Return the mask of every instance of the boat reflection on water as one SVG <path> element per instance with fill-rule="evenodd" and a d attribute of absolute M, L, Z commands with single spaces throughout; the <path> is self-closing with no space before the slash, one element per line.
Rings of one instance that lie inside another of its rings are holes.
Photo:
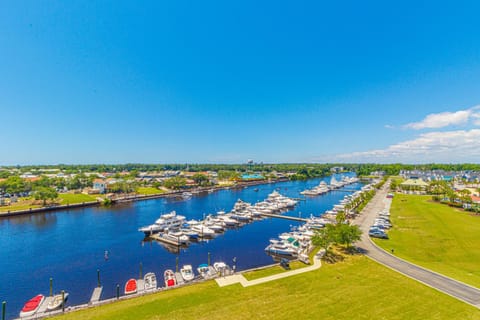
<path fill-rule="evenodd" d="M 154 240 L 148 237 L 145 237 L 142 242 L 142 246 L 146 244 L 144 243 L 150 243 L 148 244 L 153 245 L 153 243 L 156 243 L 162 247 L 167 251 L 170 253 L 174 254 L 178 254 L 183 251 L 187 251 L 186 250 L 188 247 L 188 245 L 173 245 L 166 243 Z"/>

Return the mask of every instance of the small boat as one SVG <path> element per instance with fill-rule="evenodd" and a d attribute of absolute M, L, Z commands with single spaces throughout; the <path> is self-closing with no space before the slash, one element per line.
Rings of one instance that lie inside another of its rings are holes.
<path fill-rule="evenodd" d="M 126 295 L 133 294 L 137 292 L 137 282 L 134 278 L 130 279 L 126 282 L 125 287 L 124 294 Z"/>
<path fill-rule="evenodd" d="M 230 272 L 230 267 L 223 262 L 215 262 L 213 265 L 213 267 L 217 273 L 218 274 L 222 276 L 228 275 Z"/>
<path fill-rule="evenodd" d="M 148 272 L 150 273 L 145 274 L 144 279 L 144 287 L 146 291 L 154 290 L 157 289 L 157 282 L 156 275 L 152 272 Z"/>
<path fill-rule="evenodd" d="M 68 299 L 69 294 L 65 292 L 62 299 L 62 294 L 58 294 L 54 296 L 53 296 L 52 300 L 48 303 L 47 308 L 48 311 L 51 311 L 60 308 L 64 302 Z"/>
<path fill-rule="evenodd" d="M 44 300 L 45 296 L 41 294 L 40 294 L 27 301 L 25 304 L 20 313 L 20 317 L 26 317 L 35 314 Z"/>
<path fill-rule="evenodd" d="M 193 280 L 195 276 L 191 265 L 184 265 L 180 270 L 181 275 L 183 279 L 187 282 Z"/>
<path fill-rule="evenodd" d="M 205 279 L 209 279 L 215 277 L 216 275 L 214 272 L 213 268 L 206 264 L 200 264 L 197 269 L 197 271 L 200 275 L 201 277 Z"/>
<path fill-rule="evenodd" d="M 169 269 L 164 272 L 165 285 L 167 288 L 170 287 L 174 287 L 176 284 L 176 280 L 175 273 L 171 270 Z"/>

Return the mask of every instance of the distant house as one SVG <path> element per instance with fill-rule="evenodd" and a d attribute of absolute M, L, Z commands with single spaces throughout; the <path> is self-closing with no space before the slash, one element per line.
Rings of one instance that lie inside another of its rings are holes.
<path fill-rule="evenodd" d="M 102 194 L 106 192 L 107 187 L 107 183 L 105 180 L 101 179 L 95 179 L 93 182 L 93 188 L 94 190 L 98 190 L 98 192 Z"/>

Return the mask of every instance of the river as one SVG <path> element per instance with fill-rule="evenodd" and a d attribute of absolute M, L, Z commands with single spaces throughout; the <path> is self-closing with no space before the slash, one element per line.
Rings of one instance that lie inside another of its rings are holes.
<path fill-rule="evenodd" d="M 210 252 L 212 261 L 223 261 L 230 265 L 235 256 L 237 271 L 274 263 L 273 259 L 263 252 L 270 239 L 300 223 L 294 221 L 272 218 L 256 221 L 239 229 L 229 230 L 210 241 L 195 243 L 177 253 L 172 253 L 156 242 L 143 242 L 144 235 L 136 230 L 140 227 L 152 223 L 162 214 L 174 210 L 188 219 L 201 219 L 206 214 L 224 210 L 228 212 L 238 199 L 253 203 L 264 200 L 274 189 L 289 197 L 300 198 L 300 192 L 316 185 L 323 180 L 329 182 L 330 178 L 292 181 L 260 185 L 241 189 L 222 190 L 193 196 L 190 200 L 166 198 L 142 201 L 110 207 L 93 207 L 5 218 L 0 219 L 0 301 L 7 301 L 7 319 L 16 317 L 25 302 L 38 293 L 49 295 L 49 279 L 53 278 L 53 291 L 66 290 L 70 295 L 67 306 L 87 303 L 97 282 L 97 269 L 100 270 L 101 282 L 104 287 L 102 299 L 115 297 L 117 283 L 122 287 L 129 278 L 137 278 L 142 264 L 143 274 L 154 271 L 159 279 L 163 281 L 163 270 L 175 268 L 177 257 L 180 265 L 191 264 L 194 268 L 202 263 L 206 263 Z M 342 199 L 349 192 L 333 191 L 327 194 L 302 201 L 285 215 L 307 217 L 311 214 L 320 215 Z M 344 187 L 349 190 L 361 188 L 362 184 L 358 183 Z M 107 260 L 103 254 L 107 249 L 109 253 Z"/>

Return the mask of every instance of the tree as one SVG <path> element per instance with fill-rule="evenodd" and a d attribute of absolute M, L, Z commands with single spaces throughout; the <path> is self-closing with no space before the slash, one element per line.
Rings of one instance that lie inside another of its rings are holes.
<path fill-rule="evenodd" d="M 12 176 L 8 178 L 2 183 L 2 190 L 3 188 L 6 193 L 12 194 L 16 194 L 22 192 L 28 191 L 29 187 L 25 181 L 21 178 L 17 176 Z"/>
<path fill-rule="evenodd" d="M 336 228 L 335 226 L 331 224 L 327 224 L 324 228 L 317 230 L 312 238 L 312 242 L 313 244 L 322 248 L 327 252 L 330 246 L 331 245 L 335 243 L 336 239 Z"/>
<path fill-rule="evenodd" d="M 350 248 L 352 243 L 360 239 L 362 233 L 360 229 L 357 225 L 353 225 L 347 224 L 341 223 L 343 224 L 337 224 L 336 227 L 336 243 L 344 245 L 348 248 Z"/>
<path fill-rule="evenodd" d="M 164 186 L 170 189 L 179 189 L 185 186 L 186 184 L 186 179 L 181 177 L 171 177 L 173 178 L 166 179 L 164 183 Z"/>
<path fill-rule="evenodd" d="M 46 203 L 46 200 L 50 199 L 53 200 L 57 198 L 58 196 L 58 194 L 55 189 L 54 189 L 50 187 L 37 187 L 34 192 L 34 198 L 37 200 L 43 200 L 43 205 L 47 204 Z"/>
<path fill-rule="evenodd" d="M 197 173 L 198 174 L 196 174 L 192 176 L 192 180 L 194 180 L 197 185 L 204 186 L 208 184 L 209 182 L 209 180 L 207 176 L 206 175 Z"/>

